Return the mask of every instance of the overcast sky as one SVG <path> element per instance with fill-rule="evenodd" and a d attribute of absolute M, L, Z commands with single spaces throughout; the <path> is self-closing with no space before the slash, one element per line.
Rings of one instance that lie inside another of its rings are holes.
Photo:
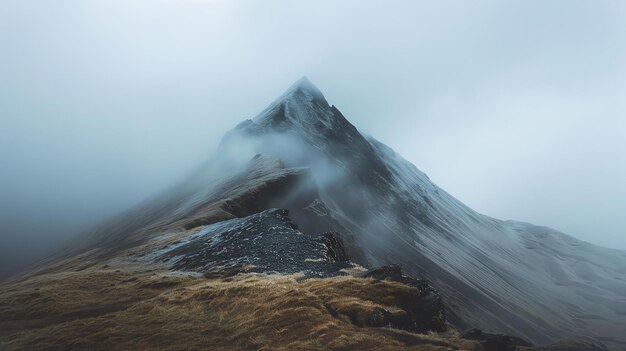
<path fill-rule="evenodd" d="M 0 0 L 0 244 L 3 263 L 39 252 L 178 181 L 208 157 L 225 132 L 243 119 L 251 118 L 301 76 L 307 75 L 355 126 L 394 148 L 443 188 L 478 211 L 500 219 L 516 219 L 550 226 L 592 243 L 626 250 L 626 1 L 612 1 L 344 1 L 118 0 L 96 1 Z"/>

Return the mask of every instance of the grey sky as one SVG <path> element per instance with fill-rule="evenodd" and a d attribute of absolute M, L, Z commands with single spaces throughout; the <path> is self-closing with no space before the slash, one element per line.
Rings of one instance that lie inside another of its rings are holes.
<path fill-rule="evenodd" d="M 306 74 L 357 127 L 385 142 L 426 172 L 436 183 L 478 211 L 501 219 L 517 219 L 553 227 L 595 244 L 626 249 L 626 41 L 626 1 L 242 1 L 221 0 L 0 1 L 0 210 L 2 251 L 23 257 L 24 249 L 38 251 L 176 182 L 210 155 L 223 133 L 245 118 L 253 117 L 299 77 Z"/>

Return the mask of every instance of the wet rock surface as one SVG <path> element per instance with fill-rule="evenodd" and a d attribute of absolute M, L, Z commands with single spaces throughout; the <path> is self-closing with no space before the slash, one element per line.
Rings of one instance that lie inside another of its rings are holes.
<path fill-rule="evenodd" d="M 157 259 L 171 264 L 172 269 L 202 273 L 207 276 L 232 275 L 243 272 L 270 273 L 281 273 L 288 274 L 302 272 L 308 277 L 320 277 L 342 275 L 341 269 L 350 267 L 340 234 L 332 232 L 315 235 L 303 234 L 289 217 L 289 211 L 282 209 L 271 209 L 247 217 L 228 220 L 206 226 L 186 240 L 163 248 L 157 255 Z"/>
<path fill-rule="evenodd" d="M 327 259 L 331 262 L 348 262 L 349 258 L 346 252 L 344 242 L 342 238 L 340 233 L 336 232 L 324 232 L 319 240 L 322 244 L 326 246 L 327 250 Z"/>

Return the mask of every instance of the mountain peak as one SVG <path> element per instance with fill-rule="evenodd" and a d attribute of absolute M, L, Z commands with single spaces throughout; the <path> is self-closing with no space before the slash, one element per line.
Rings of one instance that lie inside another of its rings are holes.
<path fill-rule="evenodd" d="M 309 95 L 314 98 L 318 98 L 325 99 L 321 91 L 305 76 L 303 76 L 294 83 L 289 88 L 284 95 L 286 96 L 294 94 L 300 92 Z"/>
<path fill-rule="evenodd" d="M 280 130 L 294 125 L 313 124 L 323 121 L 322 124 L 329 127 L 334 119 L 334 113 L 320 90 L 305 76 L 303 76 L 289 87 L 282 95 L 258 115 L 251 120 L 258 125 L 266 126 L 270 125 Z"/>

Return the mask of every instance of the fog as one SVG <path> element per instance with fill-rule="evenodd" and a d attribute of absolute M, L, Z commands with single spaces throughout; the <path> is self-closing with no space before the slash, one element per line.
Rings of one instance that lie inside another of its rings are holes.
<path fill-rule="evenodd" d="M 516 219 L 553 227 L 586 241 L 626 250 L 626 101 L 626 3 L 618 1 L 429 1 L 232 1 L 226 0 L 0 1 L 0 278 L 42 257 L 76 235 L 181 180 L 209 158 L 224 133 L 243 120 L 257 114 L 303 74 L 309 77 L 355 126 L 395 149 L 450 193 L 478 211 L 502 219 Z"/>

